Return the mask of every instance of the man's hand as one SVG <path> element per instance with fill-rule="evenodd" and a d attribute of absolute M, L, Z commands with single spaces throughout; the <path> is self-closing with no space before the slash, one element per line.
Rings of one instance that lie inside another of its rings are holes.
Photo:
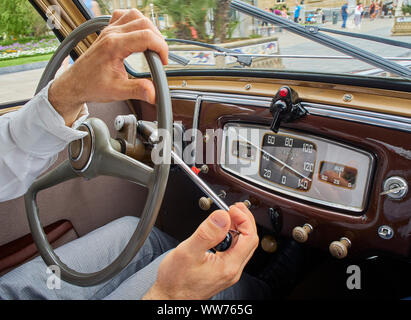
<path fill-rule="evenodd" d="M 78 60 L 74 65 L 53 82 L 49 90 L 49 100 L 53 107 L 65 118 L 66 125 L 71 126 L 78 116 L 85 102 L 108 102 L 135 99 L 143 100 L 155 104 L 155 90 L 152 82 L 147 79 L 129 79 L 123 63 L 130 54 L 137 52 L 143 52 L 149 49 L 159 54 L 164 65 L 168 64 L 168 47 L 161 34 L 151 21 L 136 9 L 114 11 L 110 23 L 101 33 L 97 39 L 92 45 Z"/>
<path fill-rule="evenodd" d="M 227 212 L 220 210 L 214 212 L 201 224 L 191 237 L 183 242 L 167 255 L 161 263 L 159 268 L 156 282 L 143 299 L 208 299 L 223 290 L 236 283 L 239 279 L 245 266 L 253 254 L 258 245 L 258 238 L 256 226 L 253 215 L 243 203 L 237 203 Z M 224 239 L 229 229 L 238 230 L 241 234 L 233 239 L 231 247 L 226 252 L 218 252 L 214 254 L 208 251 Z"/>

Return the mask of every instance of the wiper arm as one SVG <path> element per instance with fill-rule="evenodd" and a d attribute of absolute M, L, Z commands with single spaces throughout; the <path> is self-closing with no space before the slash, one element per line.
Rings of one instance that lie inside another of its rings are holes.
<path fill-rule="evenodd" d="M 331 29 L 320 27 L 318 27 L 318 30 L 324 32 L 337 34 L 354 38 L 357 38 L 378 42 L 389 45 L 411 49 L 411 43 L 404 42 L 396 40 L 382 38 L 382 37 L 375 36 L 366 34 L 355 33 L 338 30 Z"/>
<path fill-rule="evenodd" d="M 192 40 L 181 39 L 169 38 L 164 39 L 168 42 L 175 42 L 194 45 L 211 49 L 219 52 L 232 53 L 238 53 L 234 50 L 225 48 L 211 44 L 201 42 Z M 252 63 L 252 57 L 248 56 L 235 56 L 235 57 L 240 65 L 250 67 Z"/>
<path fill-rule="evenodd" d="M 174 61 L 175 62 L 184 66 L 186 66 L 188 65 L 190 61 L 187 59 L 183 57 L 178 55 L 171 52 L 169 52 L 168 56 L 170 60 Z"/>
<path fill-rule="evenodd" d="M 307 28 L 296 23 L 287 20 L 241 1 L 237 0 L 233 0 L 231 3 L 231 8 L 239 11 L 256 18 L 272 24 L 276 24 L 288 29 L 290 31 L 304 37 L 356 58 L 384 70 L 408 79 L 411 79 L 411 71 L 408 69 L 400 65 L 387 60 L 365 50 L 356 47 L 350 44 L 327 35 L 318 32 L 318 31 L 315 27 Z"/>

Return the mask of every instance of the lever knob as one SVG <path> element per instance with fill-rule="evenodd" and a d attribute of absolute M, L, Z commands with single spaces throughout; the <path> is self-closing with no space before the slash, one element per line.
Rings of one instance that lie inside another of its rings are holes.
<path fill-rule="evenodd" d="M 345 258 L 348 254 L 348 250 L 351 246 L 351 242 L 348 238 L 344 237 L 339 240 L 341 241 L 334 241 L 330 244 L 329 249 L 331 255 L 339 259 L 341 259 Z"/>
<path fill-rule="evenodd" d="M 293 229 L 292 234 L 293 237 L 296 242 L 302 243 L 306 242 L 308 239 L 309 234 L 313 231 L 313 227 L 309 224 L 304 224 L 304 226 L 302 227 L 298 226 Z"/>
<path fill-rule="evenodd" d="M 228 232 L 224 240 L 221 242 L 215 247 L 214 248 L 215 251 L 223 252 L 230 248 L 232 242 L 232 238 L 233 238 L 230 232 Z"/>
<path fill-rule="evenodd" d="M 273 253 L 277 251 L 277 249 L 278 245 L 276 240 L 273 236 L 269 235 L 265 235 L 261 241 L 261 246 L 264 251 L 269 253 Z"/>
<path fill-rule="evenodd" d="M 201 197 L 198 202 L 199 206 L 202 210 L 207 211 L 209 210 L 213 202 L 213 200 L 209 198 L 205 197 Z"/>

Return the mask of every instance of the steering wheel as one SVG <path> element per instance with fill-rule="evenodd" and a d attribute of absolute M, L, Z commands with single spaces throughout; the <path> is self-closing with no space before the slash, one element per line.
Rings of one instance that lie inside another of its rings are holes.
<path fill-rule="evenodd" d="M 78 129 L 89 133 L 83 139 L 72 142 L 68 148 L 70 158 L 35 181 L 24 196 L 26 211 L 32 235 L 42 258 L 48 266 L 55 265 L 61 269 L 61 278 L 65 281 L 80 286 L 92 286 L 109 280 L 129 264 L 143 245 L 156 220 L 163 198 L 168 179 L 170 164 L 163 163 L 157 164 L 152 168 L 115 150 L 111 144 L 111 140 L 108 128 L 101 119 L 91 118 L 81 125 Z M 92 273 L 80 273 L 65 265 L 56 254 L 47 239 L 39 219 L 38 208 L 36 198 L 38 192 L 71 179 L 82 177 L 91 179 L 101 175 L 117 177 L 125 179 L 148 188 L 149 192 L 143 212 L 137 227 L 123 251 L 110 265 L 99 271 Z M 90 34 L 102 30 L 110 21 L 110 16 L 102 16 L 86 22 L 73 31 L 61 44 L 49 62 L 43 74 L 37 89 L 37 93 L 52 80 L 63 61 L 79 42 Z M 157 114 L 158 128 L 172 136 L 173 123 L 171 102 L 167 79 L 159 55 L 148 50 L 145 54 L 156 90 L 157 102 Z M 164 141 L 162 150 L 163 154 L 171 154 L 171 142 Z"/>

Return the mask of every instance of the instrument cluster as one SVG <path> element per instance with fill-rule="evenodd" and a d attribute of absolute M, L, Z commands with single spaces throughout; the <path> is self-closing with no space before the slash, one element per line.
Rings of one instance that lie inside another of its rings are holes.
<path fill-rule="evenodd" d="M 369 153 L 344 144 L 319 137 L 287 130 L 280 130 L 276 134 L 267 127 L 246 124 L 230 123 L 225 125 L 223 132 L 223 141 L 220 162 L 223 169 L 243 179 L 277 192 L 300 199 L 319 204 L 350 211 L 354 213 L 362 212 L 366 206 L 374 160 L 373 156 Z"/>

